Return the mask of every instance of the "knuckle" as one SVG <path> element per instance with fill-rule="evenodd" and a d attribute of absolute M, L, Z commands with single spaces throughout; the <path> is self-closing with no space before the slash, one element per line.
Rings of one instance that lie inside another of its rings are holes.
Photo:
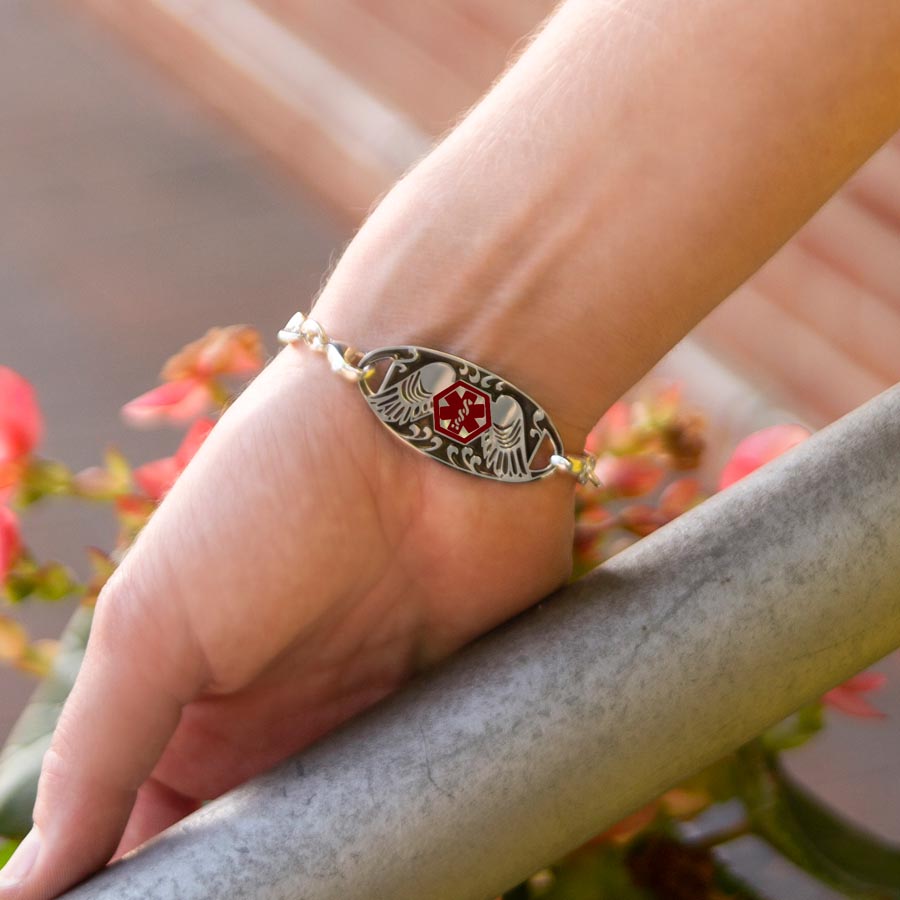
<path fill-rule="evenodd" d="M 138 567 L 126 560 L 106 585 L 97 602 L 87 652 L 91 658 L 132 677 L 153 682 L 160 689 L 178 696 L 185 692 L 191 693 L 194 685 L 201 677 L 204 662 L 196 647 L 196 640 L 174 579 L 168 580 L 164 573 L 165 561 L 156 562 L 154 573 L 148 578 L 145 563 Z"/>
<path fill-rule="evenodd" d="M 56 786 L 65 784 L 71 774 L 72 768 L 68 754 L 59 746 L 62 742 L 59 736 L 54 736 L 53 742 L 45 754 L 42 765 L 41 776 L 41 787 L 51 789 Z"/>
<path fill-rule="evenodd" d="M 136 583 L 135 567 L 125 560 L 101 592 L 97 602 L 91 627 L 89 652 L 111 657 L 155 644 L 163 639 L 164 623 L 164 610 L 159 608 L 162 604 L 148 601 L 148 596 L 155 596 L 147 590 L 147 586 Z"/>
<path fill-rule="evenodd" d="M 42 826 L 54 808 L 58 806 L 61 798 L 65 797 L 71 786 L 73 771 L 73 765 L 61 738 L 55 734 L 51 745 L 46 752 L 43 759 L 33 816 L 35 822 Z"/>

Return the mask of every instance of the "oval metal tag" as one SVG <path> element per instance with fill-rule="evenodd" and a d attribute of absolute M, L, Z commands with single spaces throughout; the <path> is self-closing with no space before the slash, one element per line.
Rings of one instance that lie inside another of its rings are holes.
<path fill-rule="evenodd" d="M 452 355 L 414 345 L 374 349 L 357 363 L 374 374 L 359 381 L 361 391 L 378 418 L 395 434 L 420 452 L 456 469 L 487 478 L 507 482 L 526 482 L 540 479 L 557 470 L 550 460 L 550 454 L 564 455 L 561 440 L 545 411 L 531 398 L 492 372 Z"/>

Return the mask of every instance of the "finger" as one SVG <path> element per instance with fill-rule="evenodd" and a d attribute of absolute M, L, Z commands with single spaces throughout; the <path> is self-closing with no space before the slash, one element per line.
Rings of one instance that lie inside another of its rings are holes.
<path fill-rule="evenodd" d="M 183 795 L 152 777 L 138 790 L 136 801 L 121 841 L 113 857 L 113 861 L 124 855 L 196 810 L 200 805 L 197 800 Z"/>
<path fill-rule="evenodd" d="M 196 690 L 197 673 L 182 661 L 193 659 L 184 632 L 160 602 L 151 617 L 146 610 L 153 608 L 130 590 L 125 577 L 116 577 L 100 599 L 82 669 L 64 709 L 43 764 L 34 814 L 34 831 L 0 875 L 1 900 L 48 900 L 106 863 L 120 842 L 140 787 L 145 782 L 179 722 L 181 710 Z M 134 567 L 124 563 L 119 575 Z"/>

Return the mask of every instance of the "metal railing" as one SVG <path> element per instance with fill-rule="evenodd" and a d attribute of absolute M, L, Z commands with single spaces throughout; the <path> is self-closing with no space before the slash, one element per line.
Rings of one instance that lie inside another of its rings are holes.
<path fill-rule="evenodd" d="M 592 574 L 462 652 L 443 666 L 280 767 L 216 801 L 66 896 L 71 900 L 224 900 L 372 900 L 482 900 L 495 896 L 700 768 L 729 752 L 800 706 L 900 645 L 900 386 L 819 433 L 791 453 L 625 551 Z"/>

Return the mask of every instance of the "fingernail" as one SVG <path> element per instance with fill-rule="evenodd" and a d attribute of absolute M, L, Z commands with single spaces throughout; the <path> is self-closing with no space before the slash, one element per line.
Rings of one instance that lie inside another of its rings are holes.
<path fill-rule="evenodd" d="M 21 884 L 32 869 L 39 853 L 41 845 L 40 833 L 35 826 L 28 834 L 0 872 L 0 889 L 5 889 Z"/>

